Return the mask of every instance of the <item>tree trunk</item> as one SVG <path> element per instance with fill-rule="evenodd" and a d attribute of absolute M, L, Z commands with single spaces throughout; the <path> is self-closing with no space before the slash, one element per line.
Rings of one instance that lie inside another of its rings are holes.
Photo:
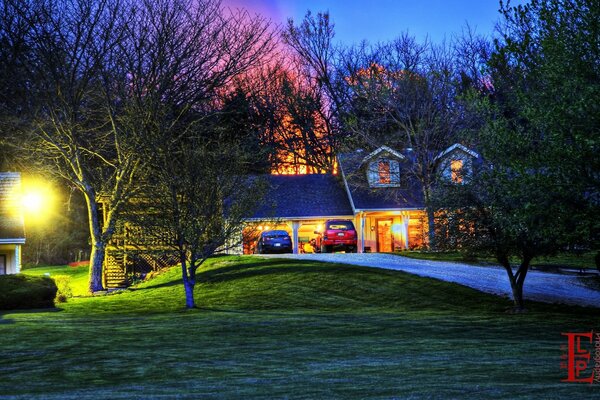
<path fill-rule="evenodd" d="M 529 267 L 532 258 L 528 256 L 524 257 L 521 264 L 518 269 L 516 274 L 514 275 L 507 256 L 498 257 L 498 261 L 504 266 L 509 278 L 514 303 L 516 311 L 524 311 L 524 304 L 523 289 L 524 283 Z"/>
<path fill-rule="evenodd" d="M 92 249 L 90 258 L 89 271 L 89 284 L 88 288 L 90 293 L 103 290 L 104 289 L 103 280 L 103 270 L 102 268 L 105 255 L 105 248 L 104 244 L 100 242 L 92 243 Z"/>
<path fill-rule="evenodd" d="M 424 197 L 426 210 L 428 227 L 428 246 L 430 250 L 436 250 L 435 235 L 435 214 L 433 209 L 430 204 L 431 204 L 431 191 L 428 184 L 424 180 L 420 180 L 423 186 L 423 195 Z"/>
<path fill-rule="evenodd" d="M 427 207 L 427 215 L 428 229 L 428 233 L 429 249 L 431 250 L 435 250 L 437 246 L 436 247 L 435 238 L 435 218 L 434 211 L 431 207 Z"/>
<path fill-rule="evenodd" d="M 194 291 L 195 282 L 195 278 L 189 275 L 186 260 L 182 259 L 181 261 L 182 275 L 185 292 L 186 302 L 186 308 L 191 309 L 195 308 Z"/>
<path fill-rule="evenodd" d="M 93 193 L 84 192 L 84 195 L 88 211 L 88 217 L 91 241 L 92 241 L 92 249 L 90 258 L 89 273 L 89 291 L 92 292 L 100 291 L 104 289 L 102 280 L 103 264 L 105 253 L 106 244 L 103 239 L 102 234 L 101 222 L 98 213 L 98 204 Z"/>
<path fill-rule="evenodd" d="M 191 309 L 195 308 L 194 291 L 194 287 L 195 285 L 193 281 L 189 280 L 184 280 L 184 284 L 186 300 L 186 307 L 187 309 Z"/>

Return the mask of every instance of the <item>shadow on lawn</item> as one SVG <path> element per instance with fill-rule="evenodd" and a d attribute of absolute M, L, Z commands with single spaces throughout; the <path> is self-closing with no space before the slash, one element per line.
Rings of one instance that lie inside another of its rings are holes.
<path fill-rule="evenodd" d="M 54 307 L 50 308 L 25 309 L 4 310 L 0 311 L 0 325 L 7 324 L 14 324 L 16 320 L 12 319 L 5 319 L 5 314 L 36 314 L 51 313 L 55 313 L 65 311 L 61 308 Z"/>
<path fill-rule="evenodd" d="M 324 266 L 316 265 L 311 261 L 295 260 L 293 264 L 289 266 L 289 260 L 266 260 L 248 263 L 243 263 L 209 269 L 200 269 L 197 274 L 197 283 L 218 283 L 253 277 L 277 274 L 300 273 L 310 273 L 327 271 L 336 272 L 340 267 L 333 265 Z M 136 291 L 176 286 L 182 284 L 182 280 L 178 279 L 173 281 L 136 288 L 130 288 L 130 290 Z"/>
<path fill-rule="evenodd" d="M 211 283 L 218 283 L 241 279 L 267 275 L 282 274 L 308 273 L 323 272 L 336 272 L 340 270 L 340 267 L 333 264 L 329 265 L 317 265 L 312 261 L 294 260 L 290 266 L 290 260 L 265 260 L 251 263 L 235 265 L 203 271 L 197 274 L 198 282 Z M 345 271 L 348 267 L 343 267 Z"/>

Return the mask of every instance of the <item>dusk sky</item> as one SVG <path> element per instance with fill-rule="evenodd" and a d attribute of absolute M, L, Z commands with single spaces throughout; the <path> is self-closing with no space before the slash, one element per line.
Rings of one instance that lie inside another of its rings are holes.
<path fill-rule="evenodd" d="M 499 17 L 499 5 L 497 0 L 420 0 L 416 1 L 396 0 L 378 0 L 374 1 L 356 0 L 224 0 L 224 4 L 236 7 L 243 7 L 267 16 L 277 23 L 283 23 L 290 17 L 299 22 L 309 9 L 314 13 L 328 10 L 335 24 L 336 39 L 347 44 L 358 42 L 365 39 L 372 43 L 396 38 L 401 32 L 407 31 L 421 40 L 428 36 L 433 42 L 439 42 L 446 38 L 450 39 L 453 34 L 460 33 L 467 22 L 481 34 L 491 34 Z M 512 0 L 513 4 L 525 3 L 525 0 Z"/>

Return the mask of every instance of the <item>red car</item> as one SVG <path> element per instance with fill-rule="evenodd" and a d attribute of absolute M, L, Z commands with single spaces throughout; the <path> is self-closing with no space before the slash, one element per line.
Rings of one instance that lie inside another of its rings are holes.
<path fill-rule="evenodd" d="M 326 220 L 323 231 L 317 231 L 313 232 L 318 235 L 314 240 L 313 245 L 314 251 L 324 253 L 332 252 L 335 249 L 342 249 L 348 252 L 357 252 L 357 233 L 351 220 Z"/>

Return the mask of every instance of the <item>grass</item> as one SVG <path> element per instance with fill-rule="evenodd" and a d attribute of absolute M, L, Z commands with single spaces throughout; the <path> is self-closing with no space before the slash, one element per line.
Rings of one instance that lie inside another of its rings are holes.
<path fill-rule="evenodd" d="M 576 269 L 596 269 L 594 259 L 596 252 L 587 252 L 580 255 L 570 254 L 564 253 L 549 257 L 539 257 L 533 259 L 531 265 L 541 269 L 565 268 Z M 400 253 L 395 253 L 406 257 L 420 259 L 439 261 L 448 261 L 472 264 L 489 264 L 498 265 L 498 262 L 492 257 L 469 257 L 462 253 L 455 251 L 448 252 L 408 251 L 404 251 Z M 515 264 L 519 262 L 516 258 L 510 261 Z"/>
<path fill-rule="evenodd" d="M 61 266 L 50 266 L 32 267 L 22 270 L 22 273 L 27 275 L 38 276 L 48 275 L 52 278 L 59 276 L 65 276 L 69 278 L 69 284 L 72 290 L 74 296 L 85 296 L 88 292 L 88 269 L 87 265 L 84 265 L 73 267 L 66 265 Z"/>
<path fill-rule="evenodd" d="M 393 271 L 312 262 L 242 257 L 224 257 L 210 260 L 202 269 L 196 290 L 197 310 L 183 311 L 183 292 L 177 267 L 120 294 L 72 299 L 55 311 L 5 313 L 0 320 L 0 351 L 0 394 L 24 399 L 149 398 L 430 398 L 591 398 L 598 394 L 595 386 L 560 383 L 565 372 L 559 369 L 563 331 L 589 331 L 600 326 L 599 310 L 530 303 L 527 314 L 512 315 L 504 312 L 511 302 L 460 286 Z"/>

